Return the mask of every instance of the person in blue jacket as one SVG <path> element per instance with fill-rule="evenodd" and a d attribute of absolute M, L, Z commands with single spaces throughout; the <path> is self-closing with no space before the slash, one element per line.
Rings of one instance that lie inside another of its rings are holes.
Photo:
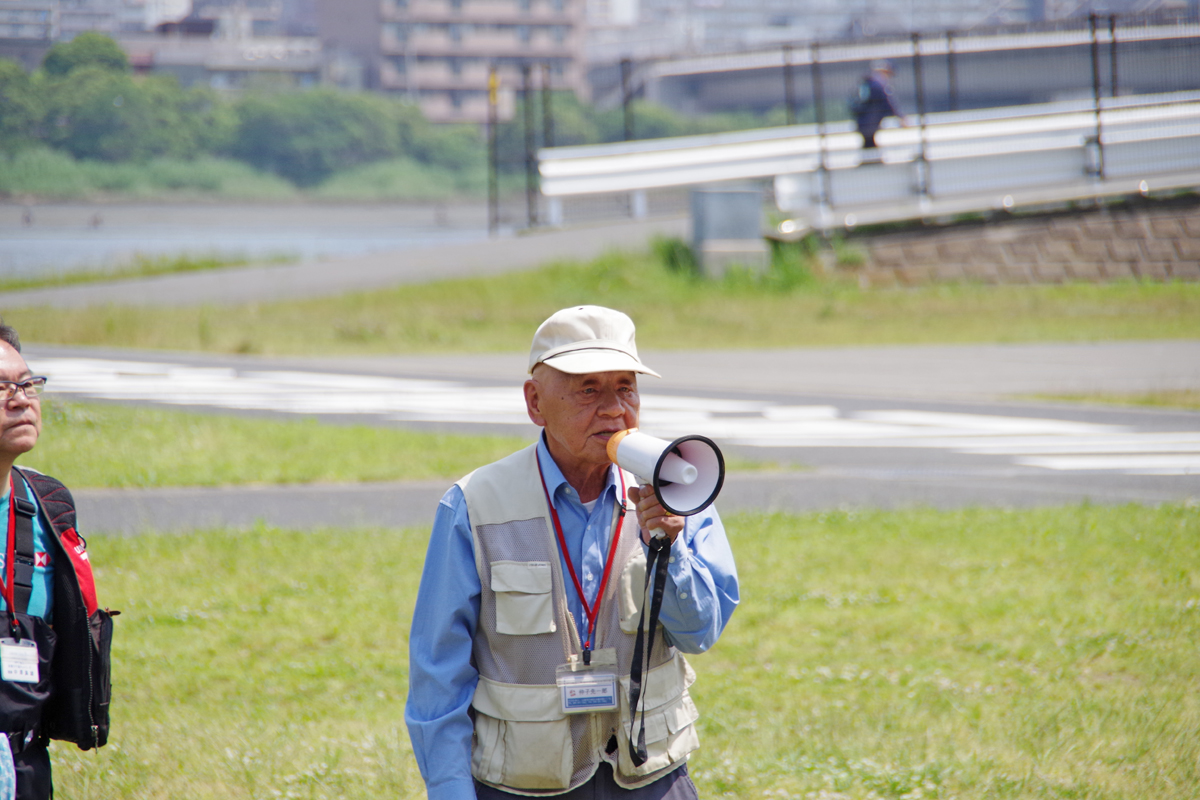
<path fill-rule="evenodd" d="M 876 149 L 875 135 L 888 115 L 897 117 L 903 127 L 908 127 L 907 120 L 899 108 L 891 81 L 894 75 L 893 65 L 888 60 L 874 63 L 871 71 L 863 77 L 851 106 L 858 131 L 863 138 L 863 149 Z"/>

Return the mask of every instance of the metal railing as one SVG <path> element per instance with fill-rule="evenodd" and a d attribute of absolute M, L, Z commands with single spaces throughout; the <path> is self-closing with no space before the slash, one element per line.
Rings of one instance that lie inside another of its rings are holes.
<path fill-rule="evenodd" d="M 773 188 L 781 211 L 822 227 L 1069 201 L 1102 195 L 1200 187 L 1200 26 L 1188 21 L 1165 27 L 1157 22 L 1091 16 L 1067 31 L 1045 36 L 1037 48 L 1025 37 L 1011 64 L 1013 76 L 1070 63 L 1068 99 L 1024 105 L 973 109 L 958 100 L 971 84 L 954 69 L 960 54 L 996 46 L 997 37 L 910 36 L 905 72 L 910 82 L 897 88 L 914 124 L 908 128 L 884 128 L 878 136 L 880 158 L 863 161 L 860 140 L 846 114 L 843 98 L 850 95 L 856 72 L 827 75 L 828 65 L 874 56 L 897 43 L 866 42 L 800 46 L 775 55 L 783 92 L 794 101 L 786 108 L 789 123 L 807 115 L 812 123 L 710 135 L 540 150 L 538 158 L 544 221 L 553 224 L 607 216 L 684 210 L 685 187 L 724 181 L 758 181 Z M 728 69 L 755 68 L 753 53 L 728 56 Z M 1124 92 L 1160 82 L 1173 90 L 1128 95 Z M 794 102 L 803 87 L 807 106 Z M 1171 64 L 1170 75 L 1160 75 L 1162 63 Z"/>
<path fill-rule="evenodd" d="M 539 154 L 542 193 L 549 199 L 549 221 L 562 223 L 561 199 L 574 196 L 629 193 L 726 181 L 773 180 L 777 207 L 814 225 L 852 224 L 1054 202 L 1113 194 L 1156 191 L 1200 185 L 1200 91 L 1168 95 L 1103 99 L 1098 115 L 1086 100 L 975 112 L 947 112 L 925 115 L 922 124 L 907 128 L 886 128 L 877 135 L 878 157 L 865 159 L 858 135 L 847 121 L 826 125 L 822 135 L 813 124 L 729 134 L 543 150 Z"/>

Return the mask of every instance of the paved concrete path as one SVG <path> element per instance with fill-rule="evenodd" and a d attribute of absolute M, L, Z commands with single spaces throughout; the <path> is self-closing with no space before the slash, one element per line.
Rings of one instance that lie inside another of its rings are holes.
<path fill-rule="evenodd" d="M 643 351 L 644 359 L 665 377 L 647 380 L 645 388 L 675 391 L 742 391 L 760 394 L 783 393 L 931 399 L 997 399 L 1039 394 L 1136 393 L 1200 388 L 1200 340 L 1169 340 L 1165 341 L 1052 344 L 916 345 L 912 346 L 689 351 Z M 305 367 L 347 372 L 446 378 L 457 380 L 518 381 L 525 373 L 527 353 L 511 354 L 408 356 L 302 360 Z M 289 360 L 292 369 L 300 366 L 299 360 Z"/>
<path fill-rule="evenodd" d="M 1063 345 L 988 345 L 758 351 L 648 352 L 645 359 L 666 376 L 647 392 L 771 398 L 797 404 L 830 403 L 849 416 L 859 410 L 890 408 L 1074 420 L 1161 432 L 1200 430 L 1198 413 L 1037 404 L 1021 395 L 1200 389 L 1200 341 Z M 1200 497 L 1200 477 L 1051 472 L 1013 465 L 1005 460 L 908 449 L 806 449 L 782 453 L 752 448 L 738 450 L 737 455 L 752 459 L 798 461 L 815 467 L 810 471 L 773 471 L 730 474 L 719 502 L 723 511 L 810 511 L 850 507 L 895 508 L 917 505 L 948 508 L 976 505 L 1026 506 L 1068 503 L 1178 502 Z M 129 534 L 147 531 L 180 531 L 219 526 L 247 527 L 259 523 L 305 529 L 332 526 L 426 526 L 450 480 L 370 484 L 75 491 L 85 531 Z M 289 370 L 455 380 L 467 386 L 518 385 L 525 370 L 525 354 L 304 359 L 29 346 L 30 364 L 49 358 L 99 358 L 139 360 L 244 371 Z"/>
<path fill-rule="evenodd" d="M 919 507 L 949 509 L 973 506 L 1032 507 L 1084 502 L 1161 504 L 1200 496 L 1200 480 L 1154 480 L 1142 477 L 1124 477 L 1119 487 L 1104 487 L 1091 475 L 1077 475 L 1066 483 L 1012 470 L 946 472 L 915 469 L 850 469 L 813 472 L 753 472 L 728 474 L 717 504 L 723 515 L 739 512 L 808 512 L 855 508 L 896 509 Z M 109 489 L 75 490 L 81 529 L 86 533 L 133 535 L 149 532 L 176 533 L 220 527 L 249 528 L 261 524 L 290 529 L 385 527 L 428 527 L 441 497 L 453 480 L 364 484 L 127 490 Z"/>
<path fill-rule="evenodd" d="M 257 265 L 63 287 L 46 288 L 0 293 L 0 309 L 45 306 L 57 308 L 75 308 L 100 305 L 182 306 L 263 302 L 324 296 L 441 279 L 488 275 L 534 268 L 560 259 L 589 260 L 611 249 L 642 249 L 653 235 L 685 236 L 690 223 L 684 218 L 669 218 L 600 226 L 547 231 L 467 243 L 288 264 Z"/>

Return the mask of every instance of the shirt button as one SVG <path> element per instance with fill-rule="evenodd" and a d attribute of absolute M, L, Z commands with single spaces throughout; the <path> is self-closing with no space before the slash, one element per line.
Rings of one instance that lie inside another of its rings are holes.
<path fill-rule="evenodd" d="M 680 592 L 679 596 L 681 600 L 682 599 L 687 599 L 688 595 L 687 592 Z"/>
<path fill-rule="evenodd" d="M 675 563 L 676 559 L 674 556 L 670 556 L 668 560 L 670 564 L 671 563 Z"/>

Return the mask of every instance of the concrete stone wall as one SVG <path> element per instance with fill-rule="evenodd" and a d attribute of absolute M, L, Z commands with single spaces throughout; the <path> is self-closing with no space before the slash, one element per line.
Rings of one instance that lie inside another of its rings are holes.
<path fill-rule="evenodd" d="M 893 233 L 857 234 L 848 237 L 848 244 L 866 256 L 864 264 L 856 268 L 862 285 L 879 286 L 909 285 L 945 281 L 964 281 L 988 283 L 1050 283 L 1123 279 L 1200 281 L 1200 199 L 1173 202 L 1148 203 L 1103 209 L 995 219 L 988 222 L 929 227 Z"/>

